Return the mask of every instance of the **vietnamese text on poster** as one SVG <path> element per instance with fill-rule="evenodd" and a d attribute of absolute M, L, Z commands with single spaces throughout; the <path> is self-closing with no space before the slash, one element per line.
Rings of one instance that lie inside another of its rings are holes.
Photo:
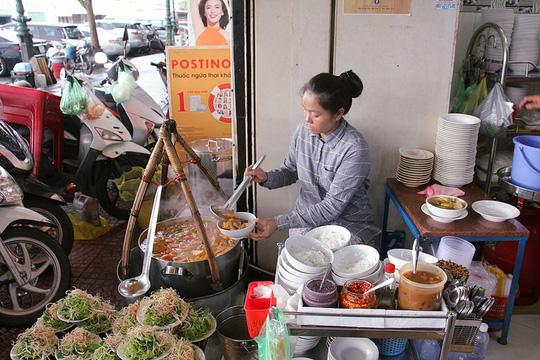
<path fill-rule="evenodd" d="M 411 0 L 344 0 L 344 13 L 347 14 L 410 14 L 411 4 Z"/>

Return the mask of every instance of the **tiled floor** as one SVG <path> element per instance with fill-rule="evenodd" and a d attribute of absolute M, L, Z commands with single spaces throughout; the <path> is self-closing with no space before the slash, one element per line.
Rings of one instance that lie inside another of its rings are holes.
<path fill-rule="evenodd" d="M 540 358 L 540 315 L 517 315 L 513 316 L 510 330 L 509 341 L 508 345 L 501 345 L 496 341 L 497 337 L 495 333 L 491 335 L 488 351 L 488 360 L 505 360 L 509 359 L 522 360 L 531 360 Z"/>

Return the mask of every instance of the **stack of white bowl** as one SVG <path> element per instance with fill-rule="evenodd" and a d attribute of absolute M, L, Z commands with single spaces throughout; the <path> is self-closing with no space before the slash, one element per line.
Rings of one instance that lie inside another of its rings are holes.
<path fill-rule="evenodd" d="M 350 245 L 339 250 L 334 253 L 334 260 L 332 264 L 332 277 L 337 286 L 341 286 L 350 280 L 364 280 L 374 284 L 380 281 L 384 275 L 384 270 L 380 260 L 378 251 L 373 247 L 365 245 Z"/>
<path fill-rule="evenodd" d="M 348 338 L 340 337 L 331 342 L 328 351 L 327 360 L 358 360 L 360 359 L 365 360 L 377 360 L 379 357 L 379 351 L 375 343 L 369 339 L 365 338 Z"/>
<path fill-rule="evenodd" d="M 509 64 L 509 68 L 513 75 L 524 75 L 535 68 L 531 65 L 526 63 L 538 64 L 540 45 L 539 41 L 540 31 L 540 14 L 517 14 L 515 18 L 514 30 L 512 36 L 512 42 L 510 48 L 510 62 L 523 62 L 523 64 Z"/>
<path fill-rule="evenodd" d="M 287 290 L 291 293 L 294 292 L 307 281 L 313 278 L 322 277 L 328 267 L 332 262 L 334 258 L 333 252 L 324 244 L 317 240 L 306 236 L 298 235 L 289 237 L 286 241 L 285 245 L 278 259 L 278 264 L 277 268 L 278 282 Z M 320 257 L 321 262 L 317 264 L 306 260 L 304 255 L 308 253 L 318 255 L 313 258 L 318 261 Z"/>
<path fill-rule="evenodd" d="M 299 336 L 294 347 L 294 356 L 301 355 L 317 346 L 320 340 L 320 337 L 314 336 Z"/>
<path fill-rule="evenodd" d="M 400 148 L 399 150 L 400 156 L 396 173 L 396 179 L 408 187 L 417 187 L 426 184 L 430 181 L 433 168 L 434 154 L 426 150 L 418 149 L 412 149 Z"/>
<path fill-rule="evenodd" d="M 473 179 L 476 156 L 477 139 L 480 126 L 480 119 L 473 116 L 462 114 L 447 114 L 439 117 L 436 141 L 436 150 L 434 172 L 433 178 L 444 185 L 453 186 L 460 186 L 471 183 Z"/>
<path fill-rule="evenodd" d="M 482 23 L 494 23 L 500 26 L 503 30 L 510 46 L 511 43 L 512 36 L 514 25 L 514 14 L 513 9 L 489 8 L 485 8 L 481 10 L 482 16 Z M 503 54 L 503 49 L 498 36 L 495 36 L 496 41 L 487 46 L 486 55 L 487 59 L 500 62 L 498 63 L 488 62 L 487 67 L 488 71 L 493 72 L 500 70 L 502 64 Z"/>

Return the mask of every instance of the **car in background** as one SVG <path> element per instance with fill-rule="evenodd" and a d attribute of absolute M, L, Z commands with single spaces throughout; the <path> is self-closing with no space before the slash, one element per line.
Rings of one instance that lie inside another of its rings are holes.
<path fill-rule="evenodd" d="M 32 22 L 27 23 L 27 24 L 30 31 L 34 37 L 48 41 L 59 41 L 66 45 L 79 46 L 83 46 L 84 42 L 84 35 L 78 30 L 77 25 L 69 24 L 48 24 Z M 2 29 L 8 29 L 14 31 L 19 24 L 12 22 L 2 26 Z"/>
<path fill-rule="evenodd" d="M 148 39 L 151 40 L 155 37 L 158 36 L 158 33 L 155 27 L 151 24 L 141 24 L 142 27 L 145 31 Z"/>
<path fill-rule="evenodd" d="M 15 32 L 8 29 L 0 30 L 0 76 L 8 76 L 13 67 L 16 63 L 22 62 L 21 50 L 18 39 Z M 35 55 L 45 54 L 48 44 L 45 40 L 33 38 L 34 50 Z"/>
<path fill-rule="evenodd" d="M 102 29 L 111 31 L 116 34 L 123 36 L 124 28 L 127 27 L 128 35 L 128 42 L 130 45 L 130 49 L 131 53 L 147 53 L 149 50 L 149 42 L 145 32 L 142 29 L 140 23 L 134 23 L 124 22 L 112 20 L 96 20 L 96 26 Z"/>
<path fill-rule="evenodd" d="M 113 58 L 124 54 L 124 43 L 122 40 L 122 34 L 101 28 L 96 28 L 100 45 L 103 51 L 108 57 Z M 90 29 L 88 25 L 79 25 L 78 27 L 88 41 L 91 41 Z M 128 40 L 126 47 L 126 53 L 130 53 L 131 47 Z"/>

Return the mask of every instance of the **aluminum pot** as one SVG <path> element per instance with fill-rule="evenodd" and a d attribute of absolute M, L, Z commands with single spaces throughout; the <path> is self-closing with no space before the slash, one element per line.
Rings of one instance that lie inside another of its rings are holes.
<path fill-rule="evenodd" d="M 153 288 L 164 287 L 171 287 L 175 289 L 186 298 L 194 298 L 209 295 L 217 292 L 211 287 L 212 279 L 209 265 L 207 260 L 184 263 L 172 261 L 167 261 L 153 257 L 151 260 L 150 271 L 150 278 Z M 238 280 L 238 272 L 240 259 L 243 251 L 239 241 L 232 249 L 216 257 L 216 264 L 219 272 L 222 285 L 224 289 L 228 288 Z M 191 217 L 179 217 L 170 219 L 157 223 L 157 231 L 164 227 L 180 223 L 192 219 Z M 145 254 L 141 248 L 141 244 L 147 237 L 148 228 L 139 236 L 139 250 L 141 254 Z M 210 217 L 203 217 L 203 221 L 215 221 L 215 219 Z"/>
<path fill-rule="evenodd" d="M 221 177 L 232 178 L 232 173 L 233 165 L 232 158 L 233 154 L 232 147 L 232 140 L 227 138 L 210 138 L 208 139 L 202 139 L 191 141 L 189 144 L 205 165 L 210 172 L 215 175 L 216 178 Z M 197 166 L 193 164 L 189 164 L 190 173 L 198 170 Z"/>

